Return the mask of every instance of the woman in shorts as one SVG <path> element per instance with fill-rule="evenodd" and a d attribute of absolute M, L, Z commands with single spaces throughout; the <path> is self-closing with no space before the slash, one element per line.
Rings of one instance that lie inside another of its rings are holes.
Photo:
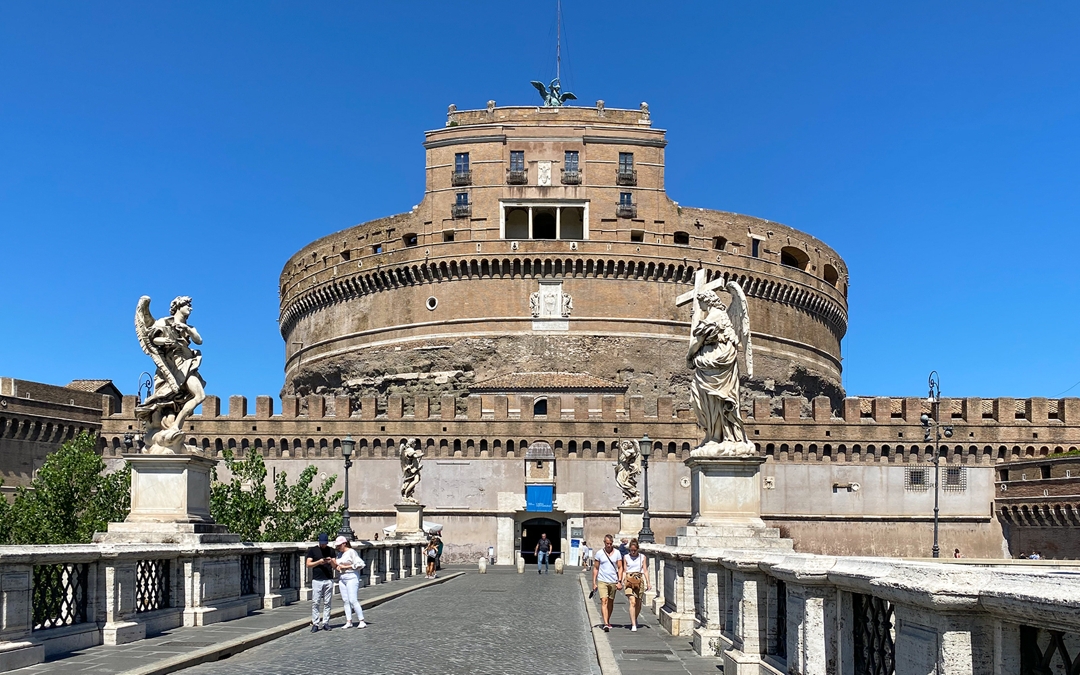
<path fill-rule="evenodd" d="M 639 552 L 639 541 L 635 538 L 628 543 L 628 554 L 623 558 L 624 570 L 624 586 L 629 605 L 629 612 L 631 620 L 631 631 L 637 631 L 637 620 L 641 610 L 645 592 L 650 588 L 648 579 L 647 558 Z"/>

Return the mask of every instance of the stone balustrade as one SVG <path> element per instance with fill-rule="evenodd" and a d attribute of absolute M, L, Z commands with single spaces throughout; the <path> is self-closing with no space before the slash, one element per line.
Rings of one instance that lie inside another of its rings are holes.
<path fill-rule="evenodd" d="M 46 657 L 100 644 L 120 645 L 179 626 L 200 626 L 241 617 L 257 610 L 268 610 L 311 598 L 310 571 L 303 562 L 307 543 L 246 543 L 191 546 L 167 544 L 107 544 L 0 547 L 0 672 L 39 663 Z M 362 574 L 362 585 L 384 583 L 418 574 L 423 566 L 421 541 L 354 542 L 367 566 Z"/>
<path fill-rule="evenodd" d="M 927 675 L 1003 675 L 1007 673 L 1074 672 L 1080 662 L 1080 566 L 1068 563 L 1009 564 L 992 561 L 935 561 L 844 557 L 748 550 L 696 549 L 644 544 L 641 549 L 648 556 L 651 587 L 645 602 L 671 633 L 691 637 L 697 653 L 719 657 L 727 675 L 861 675 L 866 674 Z"/>

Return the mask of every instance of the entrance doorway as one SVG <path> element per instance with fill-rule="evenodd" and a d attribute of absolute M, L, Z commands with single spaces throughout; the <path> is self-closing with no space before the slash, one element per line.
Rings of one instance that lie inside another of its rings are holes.
<path fill-rule="evenodd" d="M 521 554 L 527 564 L 535 564 L 537 557 L 534 552 L 541 534 L 546 534 L 548 539 L 552 542 L 552 553 L 548 559 L 553 563 L 561 551 L 562 529 L 562 524 L 558 521 L 548 518 L 541 517 L 523 521 L 521 525 Z"/>

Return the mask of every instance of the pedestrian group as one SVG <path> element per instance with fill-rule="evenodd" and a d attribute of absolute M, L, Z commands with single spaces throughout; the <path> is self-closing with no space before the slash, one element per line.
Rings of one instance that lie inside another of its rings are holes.
<path fill-rule="evenodd" d="M 593 593 L 600 592 L 603 631 L 608 632 L 612 629 L 611 619 L 616 593 L 620 590 L 624 591 L 628 600 L 631 625 L 630 631 L 637 631 L 637 621 L 640 613 L 645 592 L 650 589 L 648 577 L 647 560 L 639 551 L 639 543 L 637 539 L 623 540 L 625 552 L 615 547 L 613 535 L 605 535 L 604 540 L 604 547 L 593 554 Z"/>
<path fill-rule="evenodd" d="M 345 628 L 366 628 L 366 624 L 362 608 L 357 596 L 359 588 L 359 573 L 366 565 L 360 556 L 351 546 L 346 537 L 340 536 L 335 539 L 331 549 L 327 534 L 319 534 L 318 545 L 308 549 L 306 556 L 306 565 L 312 572 L 312 623 L 311 632 L 330 631 L 331 602 L 335 571 L 337 572 L 339 592 L 343 600 L 346 617 Z"/>

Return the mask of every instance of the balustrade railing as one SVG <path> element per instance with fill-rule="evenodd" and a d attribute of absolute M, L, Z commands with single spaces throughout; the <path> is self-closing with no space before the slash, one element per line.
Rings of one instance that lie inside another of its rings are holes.
<path fill-rule="evenodd" d="M 0 671 L 40 662 L 44 658 L 95 644 L 122 644 L 189 623 L 204 625 L 310 599 L 310 571 L 299 563 L 309 543 L 266 543 L 262 544 L 206 544 L 193 553 L 188 546 L 157 544 L 0 547 Z M 380 583 L 413 575 L 420 544 L 400 542 L 364 542 L 357 544 L 358 551 L 383 573 L 369 576 L 369 583 Z"/>
<path fill-rule="evenodd" d="M 941 561 L 843 557 L 747 550 L 695 549 L 643 544 L 655 590 L 646 606 L 659 615 L 661 626 L 673 633 L 693 638 L 696 652 L 720 659 L 727 675 L 913 675 L 934 672 L 942 675 L 1080 673 L 1080 562 Z"/>

